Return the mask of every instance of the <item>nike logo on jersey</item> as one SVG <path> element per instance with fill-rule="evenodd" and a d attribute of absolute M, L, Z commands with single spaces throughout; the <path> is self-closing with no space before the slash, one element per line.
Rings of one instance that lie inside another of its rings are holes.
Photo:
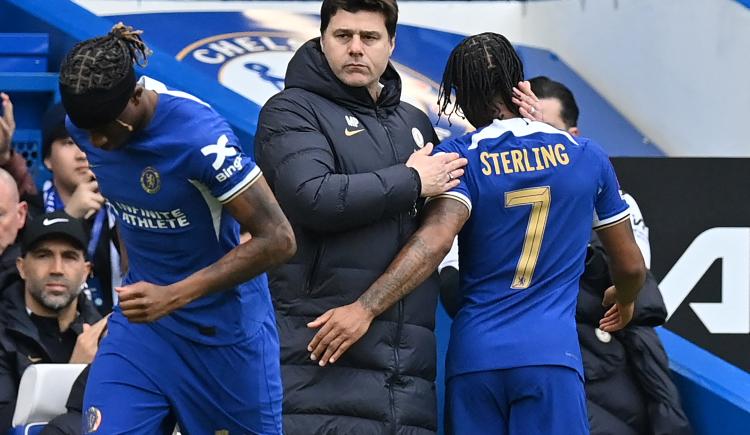
<path fill-rule="evenodd" d="M 43 360 L 43 358 L 41 357 L 33 357 L 30 355 L 27 356 L 27 357 L 29 361 L 33 364 L 35 364 Z"/>
<path fill-rule="evenodd" d="M 69 220 L 64 218 L 58 218 L 52 219 L 46 218 L 42 221 L 44 226 L 48 226 L 52 225 L 56 223 L 69 222 Z"/>
<path fill-rule="evenodd" d="M 365 130 L 363 129 L 353 130 L 349 130 L 348 128 L 346 129 L 345 130 L 345 135 L 348 137 L 353 136 Z"/>
<path fill-rule="evenodd" d="M 219 170 L 223 165 L 226 158 L 237 155 L 237 150 L 233 147 L 227 147 L 229 140 L 227 136 L 224 134 L 219 137 L 216 144 L 213 144 L 205 146 L 201 149 L 202 154 L 207 157 L 211 154 L 215 154 L 215 159 L 212 165 L 215 170 Z"/>

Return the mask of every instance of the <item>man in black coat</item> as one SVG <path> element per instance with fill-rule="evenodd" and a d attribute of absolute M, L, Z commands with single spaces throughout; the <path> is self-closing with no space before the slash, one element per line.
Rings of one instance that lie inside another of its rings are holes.
<path fill-rule="evenodd" d="M 15 408 L 17 391 L 23 373 L 29 365 L 39 363 L 90 363 L 98 349 L 98 339 L 106 325 L 90 301 L 80 291 L 92 267 L 85 257 L 86 237 L 82 223 L 61 211 L 39 216 L 28 224 L 22 236 L 21 255 L 16 262 L 21 279 L 13 282 L 3 290 L 0 302 L 0 432 L 9 430 Z"/>
<path fill-rule="evenodd" d="M 455 186 L 466 162 L 453 154 L 430 156 L 436 136 L 427 115 L 401 100 L 401 79 L 389 61 L 394 46 L 397 10 L 394 0 L 324 0 L 321 11 L 321 36 L 302 45 L 288 65 L 285 89 L 268 101 L 261 112 L 255 146 L 256 159 L 295 230 L 298 253 L 286 264 L 268 273 L 276 310 L 281 346 L 284 425 L 286 434 L 334 434 L 433 433 L 437 430 L 435 386 L 436 360 L 434 318 L 438 290 L 436 276 L 373 321 L 366 335 L 339 360 L 332 354 L 320 355 L 310 345 L 317 323 L 310 322 L 322 315 L 346 319 L 348 310 L 365 311 L 356 299 L 377 279 L 418 226 L 417 213 L 423 197 L 435 195 Z"/>

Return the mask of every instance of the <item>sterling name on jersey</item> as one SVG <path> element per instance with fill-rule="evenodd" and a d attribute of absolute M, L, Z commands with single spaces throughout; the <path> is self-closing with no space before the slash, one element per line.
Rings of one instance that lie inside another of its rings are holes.
<path fill-rule="evenodd" d="M 575 323 L 575 311 L 579 279 L 584 269 L 585 255 L 592 227 L 599 229 L 628 219 L 628 206 L 621 197 L 615 173 L 604 151 L 595 142 L 575 137 L 542 123 L 515 118 L 503 121 L 498 120 L 478 131 L 442 144 L 437 148 L 438 152 L 457 152 L 469 161 L 459 186 L 441 196 L 461 201 L 472 213 L 459 235 L 459 259 L 461 307 L 453 322 L 447 362 L 448 376 L 471 372 L 537 365 L 562 365 L 576 369 L 582 376 L 582 365 Z"/>
<path fill-rule="evenodd" d="M 227 123 L 207 104 L 184 92 L 169 90 L 164 84 L 143 76 L 138 83 L 159 94 L 155 112 L 147 127 L 133 135 L 125 146 L 117 150 L 105 151 L 93 146 L 86 131 L 76 128 L 68 119 L 66 124 L 71 135 L 86 153 L 102 193 L 109 201 L 117 217 L 121 236 L 127 249 L 129 270 L 123 282 L 127 284 L 144 281 L 160 285 L 172 284 L 217 261 L 239 243 L 239 224 L 222 207 L 259 179 L 261 173 L 255 162 L 240 149 L 237 138 Z M 207 344 L 230 344 L 241 340 L 252 334 L 266 317 L 271 307 L 266 275 L 261 275 L 234 288 L 207 295 L 155 322 L 154 327 L 163 327 L 192 340 Z"/>

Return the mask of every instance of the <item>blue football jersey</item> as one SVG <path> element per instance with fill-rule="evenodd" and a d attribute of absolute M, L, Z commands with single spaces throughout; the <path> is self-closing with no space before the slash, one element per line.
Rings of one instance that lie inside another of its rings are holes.
<path fill-rule="evenodd" d="M 164 84 L 143 76 L 138 83 L 158 93 L 158 101 L 152 119 L 146 128 L 135 133 L 126 145 L 117 150 L 107 151 L 93 147 L 86 131 L 76 128 L 68 118 L 66 125 L 72 137 L 86 153 L 103 195 L 108 199 L 118 220 L 121 238 L 127 250 L 129 269 L 122 284 L 144 281 L 160 285 L 172 284 L 217 261 L 239 243 L 239 224 L 221 205 L 232 200 L 261 177 L 261 171 L 250 157 L 244 154 L 235 135 L 225 120 L 204 102 L 186 93 L 168 89 Z M 246 338 L 256 330 L 272 309 L 266 276 L 263 274 L 241 285 L 205 296 L 154 322 L 154 327 L 163 327 L 192 340 L 207 344 L 231 344 Z"/>
<path fill-rule="evenodd" d="M 584 268 L 586 248 L 593 228 L 599 229 L 628 219 L 628 204 L 621 198 L 616 176 L 607 156 L 600 146 L 585 138 L 575 138 L 546 124 L 515 118 L 503 121 L 497 120 L 485 128 L 439 145 L 436 152 L 456 152 L 469 160 L 459 186 L 440 196 L 457 200 L 466 205 L 471 214 L 459 235 L 460 309 L 453 322 L 447 362 L 448 376 L 464 373 L 536 365 L 561 365 L 573 368 L 583 374 L 575 321 L 575 310 L 580 277 Z"/>

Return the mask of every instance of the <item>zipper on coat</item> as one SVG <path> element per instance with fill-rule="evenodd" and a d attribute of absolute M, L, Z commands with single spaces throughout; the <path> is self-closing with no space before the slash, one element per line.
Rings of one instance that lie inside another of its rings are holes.
<path fill-rule="evenodd" d="M 392 434 L 395 435 L 398 427 L 398 421 L 396 415 L 395 402 L 393 389 L 395 385 L 401 385 L 400 354 L 400 343 L 404 320 L 404 305 L 403 300 L 399 300 L 397 305 L 398 311 L 398 320 L 393 348 L 395 365 L 394 370 L 389 387 L 389 393 L 391 416 L 391 420 Z"/>
<path fill-rule="evenodd" d="M 312 288 L 316 281 L 319 265 L 324 249 L 324 244 L 321 242 L 316 249 L 315 255 L 313 259 L 311 267 L 307 274 L 307 278 L 305 288 L 308 295 L 312 293 L 313 289 Z"/>

